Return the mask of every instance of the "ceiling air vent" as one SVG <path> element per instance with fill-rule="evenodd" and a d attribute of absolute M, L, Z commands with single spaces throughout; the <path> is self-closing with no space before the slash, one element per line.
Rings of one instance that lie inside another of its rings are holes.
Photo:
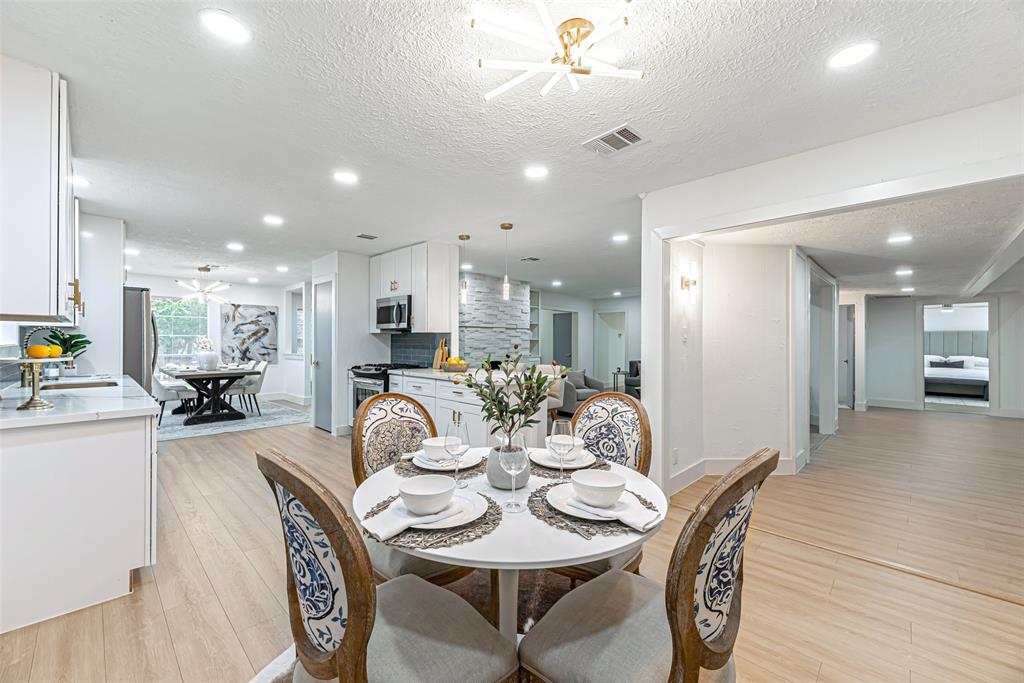
<path fill-rule="evenodd" d="M 595 137 L 583 143 L 584 147 L 602 156 L 609 156 L 623 150 L 646 142 L 645 138 L 630 125 L 623 125 Z"/>
<path fill-rule="evenodd" d="M 378 236 L 364 233 L 361 233 L 356 236 L 357 238 L 367 240 L 374 240 L 378 238 Z"/>
<path fill-rule="evenodd" d="M 527 257 L 520 258 L 521 262 L 526 262 L 531 263 L 540 261 L 540 258 L 532 256 Z"/>

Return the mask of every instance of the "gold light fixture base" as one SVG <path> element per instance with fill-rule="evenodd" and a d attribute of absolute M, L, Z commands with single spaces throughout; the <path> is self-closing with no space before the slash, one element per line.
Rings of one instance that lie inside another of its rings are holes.
<path fill-rule="evenodd" d="M 595 28 L 593 23 L 586 19 L 577 17 L 568 19 L 559 24 L 556 31 L 564 53 L 555 59 L 566 65 L 577 65 L 573 58 L 573 50 L 579 47 L 586 38 L 592 34 Z"/>
<path fill-rule="evenodd" d="M 513 229 L 513 224 L 511 223 L 503 223 L 499 225 L 501 230 L 509 231 Z"/>
<path fill-rule="evenodd" d="M 467 241 L 471 239 L 470 235 L 465 233 L 461 233 L 457 236 L 460 241 Z"/>

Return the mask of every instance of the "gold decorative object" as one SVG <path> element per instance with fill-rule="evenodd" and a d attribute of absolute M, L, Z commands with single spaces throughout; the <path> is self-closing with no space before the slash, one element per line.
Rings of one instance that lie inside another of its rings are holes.
<path fill-rule="evenodd" d="M 74 360 L 70 355 L 56 357 L 42 358 L 38 359 L 20 357 L 10 358 L 0 358 L 0 361 L 20 362 L 23 379 L 27 376 L 32 389 L 31 397 L 15 409 L 20 410 L 40 410 L 51 409 L 55 405 L 40 397 L 40 390 L 42 378 L 42 363 L 55 362 Z"/>

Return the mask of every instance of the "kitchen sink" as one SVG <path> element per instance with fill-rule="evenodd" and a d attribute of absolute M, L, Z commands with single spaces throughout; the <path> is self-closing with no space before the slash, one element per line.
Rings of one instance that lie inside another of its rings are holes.
<path fill-rule="evenodd" d="M 44 384 L 40 386 L 40 390 L 53 390 L 70 389 L 93 388 L 115 387 L 120 385 L 115 381 L 106 380 L 106 381 L 63 382 L 59 383 Z"/>

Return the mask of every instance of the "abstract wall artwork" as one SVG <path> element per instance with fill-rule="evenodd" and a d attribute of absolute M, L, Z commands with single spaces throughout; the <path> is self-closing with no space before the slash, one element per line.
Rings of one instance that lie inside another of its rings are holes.
<path fill-rule="evenodd" d="M 278 307 L 274 306 L 235 304 L 221 304 L 221 360 L 226 362 L 266 361 L 275 365 L 278 361 Z"/>

